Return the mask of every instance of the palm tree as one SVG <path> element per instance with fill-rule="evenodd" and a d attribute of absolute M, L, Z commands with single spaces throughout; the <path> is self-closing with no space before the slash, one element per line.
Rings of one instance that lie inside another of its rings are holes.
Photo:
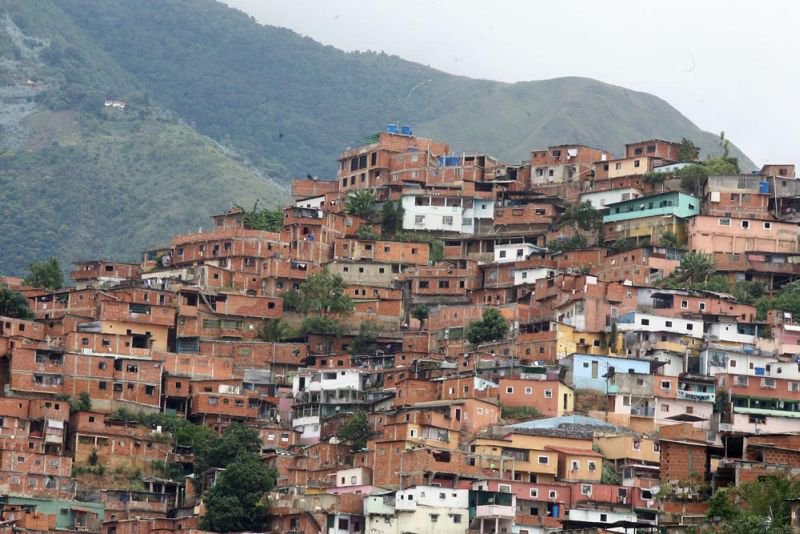
<path fill-rule="evenodd" d="M 282 319 L 275 319 L 269 321 L 264 325 L 259 333 L 260 338 L 266 341 L 275 342 L 279 342 L 291 336 L 291 329 L 288 323 Z"/>
<path fill-rule="evenodd" d="M 345 202 L 345 212 L 349 214 L 361 217 L 370 220 L 374 213 L 374 204 L 376 200 L 376 195 L 373 189 L 360 189 L 350 192 L 347 196 Z"/>
<path fill-rule="evenodd" d="M 701 282 L 705 282 L 714 271 L 714 263 L 710 256 L 700 252 L 692 251 L 683 256 L 676 272 L 677 277 L 682 281 L 690 285 Z"/>

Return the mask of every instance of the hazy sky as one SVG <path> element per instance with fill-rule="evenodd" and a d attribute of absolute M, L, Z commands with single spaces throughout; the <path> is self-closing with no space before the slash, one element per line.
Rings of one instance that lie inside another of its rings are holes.
<path fill-rule="evenodd" d="M 795 163 L 800 145 L 800 132 L 794 127 L 800 120 L 800 2 L 763 0 L 625 1 L 574 0 L 567 2 L 521 0 L 225 0 L 230 5 L 251 14 L 261 23 L 284 27 L 341 49 L 383 51 L 451 73 L 508 82 L 546 79 L 565 76 L 584 76 L 654 94 L 665 99 L 704 130 L 725 134 L 757 163 Z"/>

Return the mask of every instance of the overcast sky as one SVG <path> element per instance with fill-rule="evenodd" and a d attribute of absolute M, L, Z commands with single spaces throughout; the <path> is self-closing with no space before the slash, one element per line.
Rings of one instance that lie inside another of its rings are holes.
<path fill-rule="evenodd" d="M 572 0 L 568 3 L 517 0 L 225 0 L 230 5 L 251 14 L 261 23 L 284 27 L 341 49 L 385 51 L 450 73 L 509 82 L 545 79 L 566 76 L 584 76 L 654 94 L 667 101 L 702 128 L 716 133 L 722 131 L 757 163 L 795 163 L 800 145 L 800 134 L 795 127 L 800 121 L 800 2 L 763 0 L 623 1 Z"/>

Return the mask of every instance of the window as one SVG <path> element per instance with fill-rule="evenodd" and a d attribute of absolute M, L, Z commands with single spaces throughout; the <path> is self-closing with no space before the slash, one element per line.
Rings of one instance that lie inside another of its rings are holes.
<path fill-rule="evenodd" d="M 431 522 L 437 522 L 438 520 L 439 515 L 437 514 L 429 514 Z"/>
<path fill-rule="evenodd" d="M 691 406 L 687 406 L 685 412 L 687 414 L 693 414 L 693 407 Z"/>
<path fill-rule="evenodd" d="M 524 394 L 527 395 L 532 395 L 533 391 L 533 388 L 531 387 L 525 387 L 524 390 Z"/>
<path fill-rule="evenodd" d="M 640 324 L 644 326 L 648 326 L 650 323 L 649 319 L 641 318 L 640 320 Z"/>
<path fill-rule="evenodd" d="M 550 490 L 548 495 L 550 499 L 556 499 L 557 497 L 557 492 L 554 490 Z"/>
<path fill-rule="evenodd" d="M 670 390 L 671 388 L 671 382 L 669 381 L 661 381 L 661 389 L 666 390 Z"/>
<path fill-rule="evenodd" d="M 102 390 L 106 390 L 107 388 L 107 382 L 105 381 L 100 381 L 98 384 L 99 389 Z"/>
<path fill-rule="evenodd" d="M 415 224 L 420 225 L 420 224 L 424 224 L 425 220 L 425 216 L 423 215 L 416 215 L 415 218 Z"/>
<path fill-rule="evenodd" d="M 536 488 L 531 488 L 529 492 L 530 497 L 533 498 L 538 498 L 538 489 Z"/>
<path fill-rule="evenodd" d="M 750 223 L 748 220 L 742 220 L 741 223 L 741 227 L 744 229 L 749 229 Z"/>
<path fill-rule="evenodd" d="M 549 457 L 547 456 L 538 456 L 537 460 L 539 464 L 541 464 L 546 465 L 544 464 L 549 464 Z"/>
<path fill-rule="evenodd" d="M 766 231 L 767 230 L 771 229 L 771 222 L 765 222 L 763 223 L 763 227 Z"/>
<path fill-rule="evenodd" d="M 640 449 L 641 451 L 641 440 L 637 440 L 635 439 L 632 444 L 633 450 L 639 451 Z"/>
<path fill-rule="evenodd" d="M 725 218 L 721 218 L 718 220 L 718 224 L 721 226 L 730 226 L 731 224 L 731 219 L 728 217 L 723 217 Z"/>
<path fill-rule="evenodd" d="M 500 492 L 507 493 L 511 493 L 511 486 L 508 484 L 498 484 L 498 491 Z"/>
<path fill-rule="evenodd" d="M 512 387 L 507 387 L 506 389 L 506 393 L 509 394 L 513 394 L 514 392 L 514 388 Z"/>
<path fill-rule="evenodd" d="M 592 460 L 588 461 L 588 469 L 591 473 L 591 471 L 596 471 L 597 465 L 596 467 L 596 462 Z"/>
<path fill-rule="evenodd" d="M 547 398 L 551 398 L 553 397 L 553 393 L 552 389 L 546 389 L 544 392 L 544 397 Z"/>
<path fill-rule="evenodd" d="M 592 492 L 592 485 L 590 484 L 582 484 L 581 487 L 581 495 L 588 496 L 590 496 Z"/>
<path fill-rule="evenodd" d="M 634 163 L 634 167 L 638 168 L 639 166 L 640 168 L 640 160 L 635 160 Z"/>
<path fill-rule="evenodd" d="M 688 301 L 686 300 L 681 300 L 681 304 L 680 305 L 681 309 L 688 309 Z"/>
<path fill-rule="evenodd" d="M 668 327 L 672 327 L 673 325 L 672 321 L 668 321 L 670 320 L 666 321 L 665 322 L 665 326 Z"/>
<path fill-rule="evenodd" d="M 453 217 L 451 216 L 443 216 L 442 219 L 443 225 L 448 226 L 452 226 L 453 224 Z"/>
<path fill-rule="evenodd" d="M 574 461 L 571 461 L 571 471 L 579 471 L 580 469 L 580 462 L 576 460 L 572 460 Z"/>
<path fill-rule="evenodd" d="M 618 162 L 618 163 L 615 164 L 615 170 L 621 170 L 622 166 L 622 164 Z"/>
<path fill-rule="evenodd" d="M 501 250 L 500 252 L 499 250 L 499 257 L 501 258 L 505 258 L 506 256 L 506 252 L 505 250 Z"/>
<path fill-rule="evenodd" d="M 453 522 L 456 523 L 461 523 L 462 519 L 462 518 L 461 514 L 453 514 Z"/>

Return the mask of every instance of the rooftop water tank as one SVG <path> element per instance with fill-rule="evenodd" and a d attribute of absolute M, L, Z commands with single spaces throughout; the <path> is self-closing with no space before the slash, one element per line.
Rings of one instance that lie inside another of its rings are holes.
<path fill-rule="evenodd" d="M 402 126 L 401 127 L 401 133 L 408 136 L 412 135 L 412 127 L 408 125 L 404 125 Z"/>
<path fill-rule="evenodd" d="M 759 182 L 759 193 L 764 194 L 768 194 L 769 192 L 769 182 L 767 181 L 761 181 L 763 182 Z"/>
<path fill-rule="evenodd" d="M 391 123 L 389 123 L 386 128 L 386 131 L 389 133 L 398 133 L 398 128 L 397 124 Z"/>

